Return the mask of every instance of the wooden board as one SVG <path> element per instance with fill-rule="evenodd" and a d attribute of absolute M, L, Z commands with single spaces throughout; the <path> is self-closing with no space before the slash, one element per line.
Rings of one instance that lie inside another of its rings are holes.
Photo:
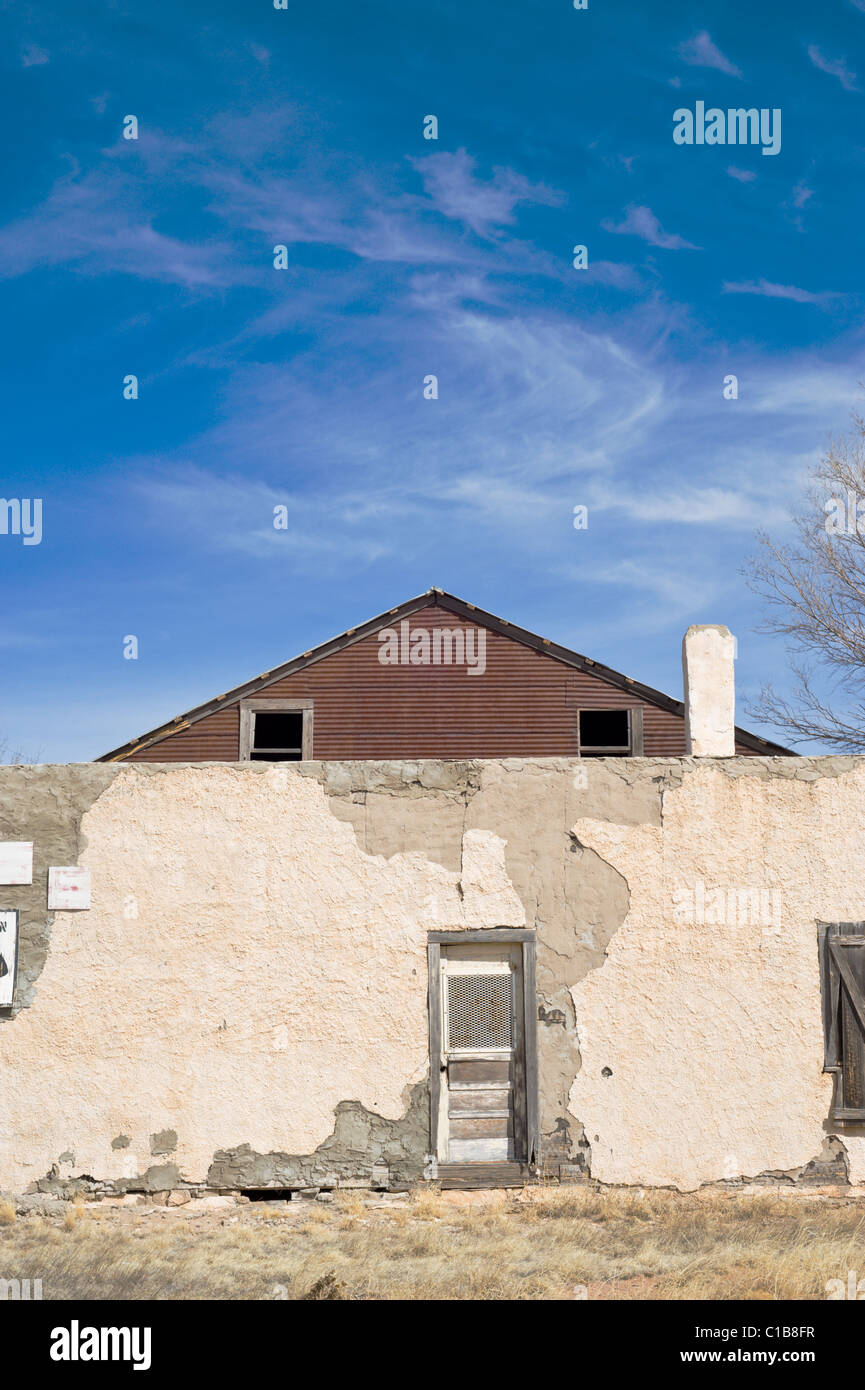
<path fill-rule="evenodd" d="M 439 1164 L 437 1181 L 443 1189 L 502 1188 L 520 1187 L 538 1182 L 538 1177 L 526 1164 L 502 1162 L 496 1163 Z"/>

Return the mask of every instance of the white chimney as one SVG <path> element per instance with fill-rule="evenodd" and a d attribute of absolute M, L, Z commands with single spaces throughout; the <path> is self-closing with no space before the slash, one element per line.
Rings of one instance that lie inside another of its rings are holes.
<path fill-rule="evenodd" d="M 686 750 L 687 755 L 713 757 L 726 757 L 735 755 L 735 697 L 734 674 L 735 639 L 727 627 L 718 625 L 692 625 L 685 634 L 682 646 L 684 687 Z"/>

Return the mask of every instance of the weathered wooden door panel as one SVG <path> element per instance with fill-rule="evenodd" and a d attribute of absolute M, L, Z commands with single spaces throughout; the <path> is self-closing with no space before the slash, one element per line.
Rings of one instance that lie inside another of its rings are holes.
<path fill-rule="evenodd" d="M 466 944 L 442 947 L 441 957 L 442 1059 L 442 1096 L 439 1157 L 449 1163 L 517 1161 L 525 1156 L 525 1114 L 521 963 L 522 954 L 519 946 Z"/>

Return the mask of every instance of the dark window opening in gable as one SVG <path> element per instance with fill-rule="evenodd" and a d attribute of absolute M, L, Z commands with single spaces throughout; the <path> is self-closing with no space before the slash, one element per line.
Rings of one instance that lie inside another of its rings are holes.
<path fill-rule="evenodd" d="M 254 712 L 253 717 L 250 759 L 261 761 L 301 761 L 303 748 L 303 710 L 296 711 Z"/>
<path fill-rule="evenodd" d="M 834 1090 L 831 1117 L 833 1121 L 865 1122 L 865 922 L 850 923 L 818 923 L 824 1034 L 824 1071 L 834 1076 Z"/>
<path fill-rule="evenodd" d="M 628 756 L 631 752 L 631 726 L 630 711 L 626 709 L 584 709 L 579 711 L 579 735 L 581 756 Z"/>

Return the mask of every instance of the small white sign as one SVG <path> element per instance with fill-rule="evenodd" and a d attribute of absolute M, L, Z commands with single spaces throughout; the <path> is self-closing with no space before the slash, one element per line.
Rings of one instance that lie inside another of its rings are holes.
<path fill-rule="evenodd" d="M 91 879 L 89 870 L 78 866 L 49 867 L 48 882 L 48 907 L 60 910 L 89 909 L 91 905 Z"/>
<path fill-rule="evenodd" d="M 0 1008 L 10 1007 L 14 997 L 17 963 L 18 912 L 13 910 L 0 911 Z"/>
<path fill-rule="evenodd" d="M 33 842 L 0 842 L 0 885 L 32 884 Z"/>

